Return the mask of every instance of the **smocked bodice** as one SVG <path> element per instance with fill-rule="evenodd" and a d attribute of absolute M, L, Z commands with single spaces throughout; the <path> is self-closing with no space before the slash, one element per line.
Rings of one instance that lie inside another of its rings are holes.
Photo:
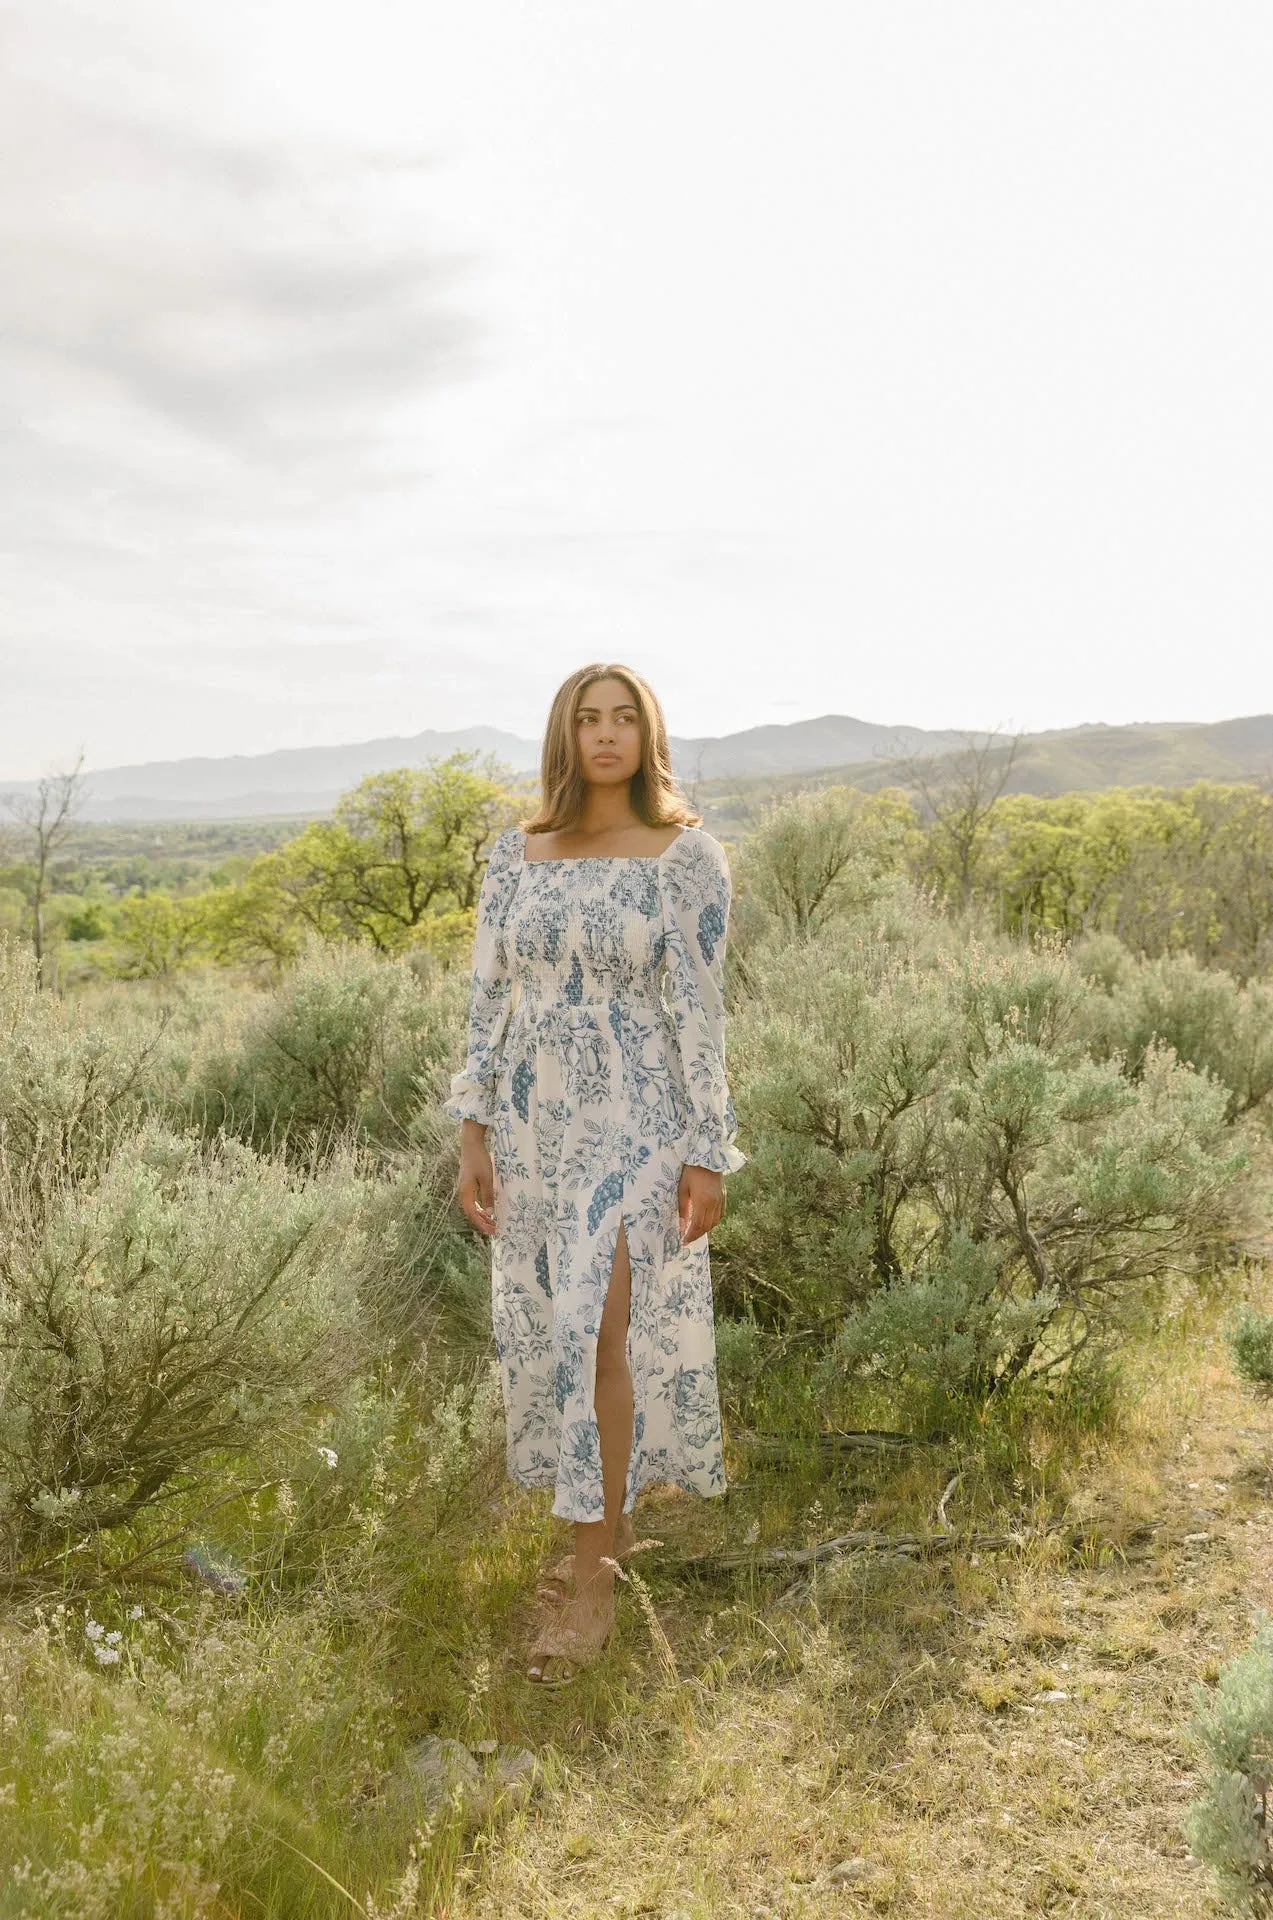
<path fill-rule="evenodd" d="M 516 1004 L 526 1014 L 570 1006 L 613 1001 L 661 1006 L 666 952 L 658 858 L 633 856 L 524 862 L 504 927 Z"/>

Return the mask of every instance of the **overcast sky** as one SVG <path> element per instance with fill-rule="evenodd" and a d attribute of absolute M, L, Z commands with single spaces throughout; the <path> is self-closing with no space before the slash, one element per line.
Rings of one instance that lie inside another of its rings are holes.
<path fill-rule="evenodd" d="M 1264 0 L 1213 5 L 840 0 L 0 0 L 0 777 L 49 771 L 85 747 L 90 765 L 332 742 L 484 722 L 535 735 L 557 680 L 588 657 L 626 657 L 655 681 L 676 733 L 709 734 L 832 711 L 924 727 L 1216 718 L 1273 708 L 1273 11 Z"/>

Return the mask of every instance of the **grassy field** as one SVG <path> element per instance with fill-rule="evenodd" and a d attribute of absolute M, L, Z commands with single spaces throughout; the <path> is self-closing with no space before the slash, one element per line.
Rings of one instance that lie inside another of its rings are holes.
<path fill-rule="evenodd" d="M 560 1692 L 525 1679 L 537 1574 L 567 1543 L 549 1504 L 507 1482 L 485 1253 L 454 1208 L 456 1132 L 436 1107 L 460 1048 L 464 976 L 333 946 L 253 985 L 214 970 L 174 982 L 98 983 L 72 1000 L 37 991 L 26 954 L 8 965 L 0 1089 L 0 1920 L 371 1920 L 862 1914 L 1000 1917 L 1220 1914 L 1208 1872 L 1188 1858 L 1180 1817 L 1203 1783 L 1186 1735 L 1197 1692 L 1246 1647 L 1273 1562 L 1273 1403 L 1234 1379 L 1223 1329 L 1237 1303 L 1273 1304 L 1267 1090 L 1250 1083 L 1267 1003 L 1195 968 L 1146 1012 L 1131 957 L 1123 1001 L 1056 949 L 965 934 L 893 881 L 821 934 L 749 948 L 749 982 L 730 1031 L 753 1157 L 714 1242 L 728 1494 L 718 1501 L 651 1493 L 607 1657 Z M 876 1115 L 879 1164 L 899 1169 L 892 1243 L 905 1283 L 884 1287 L 870 1192 L 798 1129 Z M 1016 1210 L 984 1211 L 988 1181 L 1018 1198 L 1057 1283 L 1083 1305 L 1038 1373 L 1008 1370 L 1039 1342 Z M 985 1294 L 962 1227 L 978 1194 L 999 1293 Z M 428 1776 L 443 1741 L 474 1781 L 448 1796 Z M 488 1792 L 500 1760 L 535 1773 L 527 1795 Z M 923 1102 L 922 1130 L 879 1119 L 903 1071 L 902 1117 Z M 1178 1033 L 1214 1080 L 1146 1042 Z"/>
<path fill-rule="evenodd" d="M 1242 1646 L 1273 1575 L 1273 1406 L 1235 1383 L 1219 1333 L 1233 1287 L 1176 1314 L 1124 1374 L 1117 1413 L 1090 1427 L 1040 1410 L 980 1435 L 888 1456 L 854 1450 L 829 1462 L 814 1444 L 779 1457 L 733 1445 L 731 1493 L 720 1503 L 654 1495 L 639 1510 L 644 1578 L 622 1590 L 616 1639 L 603 1664 L 562 1691 L 544 1692 L 521 1678 L 535 1568 L 561 1544 L 543 1501 L 510 1492 L 494 1457 L 427 1539 L 406 1493 L 394 1555 L 378 1560 L 378 1524 L 364 1507 L 349 1550 L 367 1565 L 360 1616 L 347 1563 L 336 1616 L 310 1601 L 296 1614 L 241 1595 L 190 1597 L 157 1575 L 136 1585 L 145 1619 L 138 1628 L 186 1643 L 181 1680 L 134 1645 L 120 1672 L 93 1669 L 76 1614 L 70 1632 L 42 1607 L 45 1655 L 32 1656 L 29 1634 L 6 1633 L 4 1797 L 11 1825 L 0 1914 L 376 1915 L 470 1917 L 894 1914 L 898 1916 L 1158 1916 L 1218 1913 L 1205 1873 L 1189 1859 L 1178 1822 L 1195 1786 L 1184 1735 L 1195 1688 Z M 539 1756 L 540 1785 L 528 1806 L 478 1825 L 400 1805 L 383 1787 L 393 1747 L 428 1734 L 515 1743 Z M 765 1567 L 764 1554 L 848 1532 L 940 1536 L 939 1511 L 954 1537 L 923 1557 L 858 1553 L 795 1571 Z M 105 1828 L 86 1877 L 39 1888 L 22 1861 L 54 1855 L 67 1820 Z M 182 1887 L 155 1834 L 166 1821 L 180 1851 L 218 1857 L 205 1897 Z M 394 1869 L 422 1820 L 428 1847 L 418 1889 Z M 727 1571 L 700 1559 L 732 1548 L 751 1564 Z M 967 1544 L 975 1533 L 1021 1538 L 998 1551 Z"/>
<path fill-rule="evenodd" d="M 1022 1530 L 1021 1548 L 997 1553 L 959 1551 L 925 1560 L 850 1556 L 796 1580 L 770 1573 L 705 1584 L 672 1575 L 665 1560 L 715 1532 L 787 1541 L 829 1536 L 847 1527 L 931 1532 L 957 1455 L 926 1452 L 906 1466 L 793 1479 L 743 1471 L 718 1522 L 674 1500 L 650 1506 L 644 1524 L 667 1543 L 649 1562 L 649 1583 L 676 1669 L 652 1640 L 636 1596 L 625 1594 L 620 1645 L 605 1670 L 555 1701 L 529 1696 L 517 1679 L 513 1648 L 499 1652 L 491 1710 L 507 1731 L 560 1750 L 562 1771 L 533 1814 L 461 1868 L 446 1911 L 455 1915 L 818 1915 L 861 1911 L 932 1917 L 1196 1915 L 1220 1911 L 1178 1828 L 1195 1783 L 1183 1735 L 1195 1688 L 1244 1644 L 1273 1572 L 1273 1408 L 1236 1385 L 1217 1334 L 1218 1302 L 1182 1316 L 1138 1357 L 1115 1431 L 1077 1448 L 1040 1422 L 1000 1442 L 995 1467 L 973 1470 L 954 1490 L 945 1511 L 954 1532 Z M 1079 1548 L 1038 1530 L 1062 1511 L 1089 1534 Z"/>

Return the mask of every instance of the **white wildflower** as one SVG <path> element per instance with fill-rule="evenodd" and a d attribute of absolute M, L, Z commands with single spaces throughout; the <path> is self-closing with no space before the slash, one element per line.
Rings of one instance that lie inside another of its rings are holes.
<path fill-rule="evenodd" d="M 86 1637 L 95 1642 L 99 1640 L 104 1632 L 103 1626 L 90 1617 L 86 1617 L 85 1628 Z"/>
<path fill-rule="evenodd" d="M 143 1618 L 143 1608 L 140 1604 L 136 1604 L 130 1609 L 129 1618 L 133 1620 L 139 1620 Z"/>
<path fill-rule="evenodd" d="M 94 1652 L 99 1663 L 104 1665 L 116 1663 L 120 1660 L 120 1653 L 118 1648 L 95 1643 Z"/>
<path fill-rule="evenodd" d="M 338 1464 L 338 1453 L 332 1448 L 321 1444 L 316 1450 L 329 1468 L 334 1470 Z"/>

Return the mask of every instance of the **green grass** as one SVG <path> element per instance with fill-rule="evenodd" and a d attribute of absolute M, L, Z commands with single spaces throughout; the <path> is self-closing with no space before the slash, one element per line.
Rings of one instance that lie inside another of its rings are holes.
<path fill-rule="evenodd" d="M 1189 1789 L 1189 1687 L 1244 1640 L 1249 1599 L 1273 1565 L 1266 1509 L 1273 1412 L 1238 1387 L 1222 1353 L 1223 1292 L 1135 1351 L 1122 1395 L 1099 1416 L 1023 1396 L 985 1427 L 898 1455 L 826 1455 L 800 1377 L 772 1377 L 730 1424 L 789 1421 L 789 1454 L 730 1449 L 731 1493 L 714 1503 L 656 1491 L 638 1509 L 639 1534 L 662 1542 L 635 1562 L 645 1590 L 622 1589 L 613 1651 L 567 1690 L 546 1693 L 523 1679 L 535 1571 L 564 1537 L 542 1497 L 518 1494 L 504 1482 L 497 1421 L 444 1446 L 401 1399 L 322 1510 L 265 1493 L 217 1516 L 220 1542 L 251 1572 L 242 1596 L 194 1592 L 166 1553 L 89 1597 L 67 1593 L 13 1607 L 0 1643 L 0 1688 L 7 1703 L 0 1760 L 0 1916 L 74 1916 L 438 1914 L 457 1916 L 878 1912 L 951 1916 L 1154 1915 L 1218 1912 L 1176 1829 Z M 474 1828 L 451 1812 L 432 1823 L 393 1787 L 403 1748 L 431 1733 L 531 1747 L 544 1768 L 533 1804 Z M 1019 1550 L 835 1561 L 796 1578 L 759 1564 L 767 1545 L 805 1545 L 850 1529 L 935 1533 L 939 1500 L 957 1471 L 945 1518 L 955 1532 L 1020 1530 Z M 85 1612 L 119 1638 L 120 1661 L 100 1666 L 84 1633 Z M 861 1403 L 838 1410 L 851 1424 L 895 1424 L 900 1409 Z M 695 1556 L 748 1544 L 752 1564 L 723 1573 Z M 1088 1543 L 1074 1549 L 1043 1529 L 1061 1516 L 1087 1523 Z M 829 1887 L 830 1868 L 864 1855 L 861 1881 Z M 1150 1546 L 1132 1544 L 1143 1519 L 1162 1522 Z"/>

